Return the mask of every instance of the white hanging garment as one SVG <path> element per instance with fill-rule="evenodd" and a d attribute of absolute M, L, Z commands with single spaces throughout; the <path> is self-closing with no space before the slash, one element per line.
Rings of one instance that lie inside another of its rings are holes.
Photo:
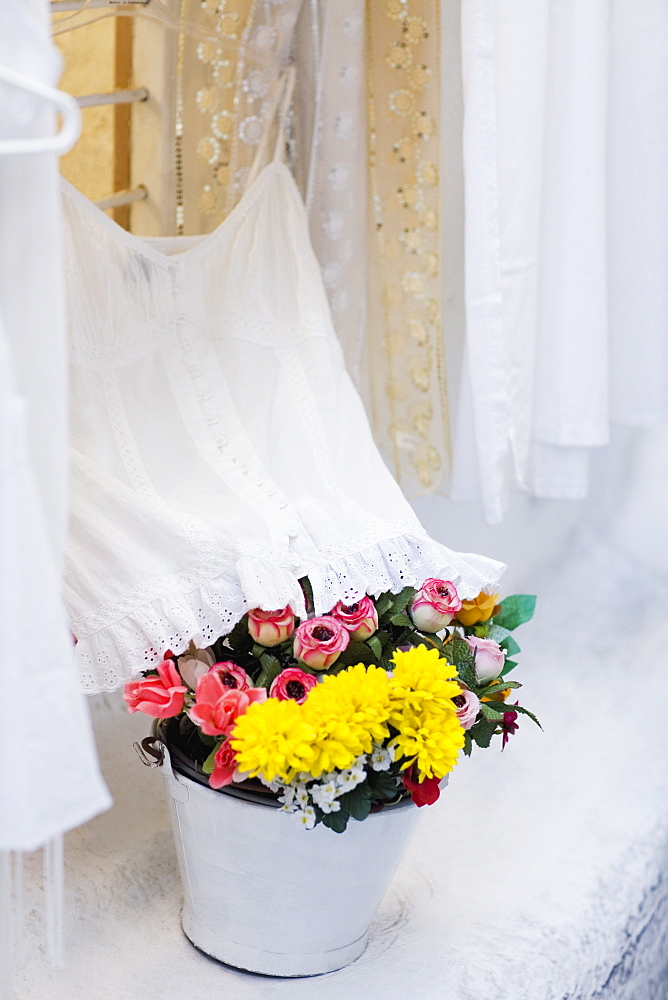
<path fill-rule="evenodd" d="M 0 732 L 0 850 L 33 850 L 55 836 L 87 820 L 111 804 L 99 772 L 87 707 L 78 686 L 71 639 L 61 593 L 67 499 L 67 376 L 57 159 L 53 152 L 33 153 L 0 156 L 0 471 L 0 631 L 3 643 L 0 682 L 7 703 Z M 0 151 L 20 139 L 33 151 L 40 140 L 53 149 L 54 104 L 29 89 L 33 80 L 38 90 L 53 85 L 59 74 L 59 58 L 49 39 L 47 4 L 8 0 L 0 6 Z M 2 81 L 5 70 L 26 77 L 26 87 Z"/>
<path fill-rule="evenodd" d="M 255 177 L 240 203 L 214 232 L 204 237 L 142 238 L 126 233 L 64 181 L 73 398 L 72 524 L 66 591 L 83 679 L 87 690 L 111 689 L 165 654 L 184 650 L 191 639 L 203 646 L 228 631 L 249 607 L 276 609 L 290 604 L 297 613 L 305 613 L 299 578 L 309 575 L 317 614 L 327 613 L 338 601 L 421 583 L 426 577 L 445 574 L 468 597 L 497 582 L 502 566 L 481 556 L 456 554 L 428 538 L 375 449 L 360 399 L 347 374 L 332 323 L 318 264 L 309 241 L 307 216 L 293 177 L 281 159 L 282 137 L 279 132 L 275 158 Z"/>
<path fill-rule="evenodd" d="M 509 490 L 516 488 L 543 497 L 581 498 L 586 496 L 589 449 L 606 444 L 613 419 L 644 427 L 665 419 L 668 402 L 668 298 L 665 287 L 668 259 L 668 205 L 664 180 L 668 166 L 668 6 L 660 0 L 639 4 L 631 0 L 569 0 L 565 3 L 473 0 L 462 6 L 467 345 L 455 448 L 454 494 L 481 497 L 489 521 L 501 519 Z M 465 460 L 473 428 L 477 468 Z"/>

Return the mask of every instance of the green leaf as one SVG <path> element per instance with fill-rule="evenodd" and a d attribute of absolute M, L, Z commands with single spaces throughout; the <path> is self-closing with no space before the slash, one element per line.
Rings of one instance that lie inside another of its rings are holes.
<path fill-rule="evenodd" d="M 511 595 L 503 600 L 500 612 L 494 616 L 494 624 L 509 630 L 513 630 L 533 617 L 536 601 L 536 595 Z"/>
<path fill-rule="evenodd" d="M 337 668 L 344 666 L 351 666 L 360 663 L 367 665 L 371 665 L 376 663 L 376 659 L 370 647 L 367 643 L 351 638 L 347 647 L 340 655 L 335 664 Z"/>
<path fill-rule="evenodd" d="M 382 657 L 383 651 L 383 646 L 380 638 L 378 635 L 374 635 L 366 640 L 367 645 L 368 645 L 378 660 Z"/>
<path fill-rule="evenodd" d="M 395 798 L 399 790 L 399 786 L 397 784 L 396 777 L 386 771 L 375 772 L 371 770 L 368 774 L 367 781 L 370 791 L 372 801 Z"/>
<path fill-rule="evenodd" d="M 495 693 L 509 689 L 517 689 L 523 686 L 521 683 L 514 681 L 503 681 L 501 682 L 496 682 L 482 690 L 481 696 L 488 697 Z"/>
<path fill-rule="evenodd" d="M 473 741 L 482 748 L 488 748 L 492 738 L 496 731 L 497 726 L 496 722 L 483 719 L 477 721 L 473 727 L 468 731 Z"/>
<path fill-rule="evenodd" d="M 393 595 L 389 592 L 381 594 L 375 602 L 376 611 L 380 620 L 391 608 L 393 603 Z"/>
<path fill-rule="evenodd" d="M 504 667 L 501 673 L 501 677 L 505 677 L 509 673 L 517 666 L 517 662 L 509 659 L 506 659 Z"/>
<path fill-rule="evenodd" d="M 466 756 L 469 757 L 471 756 L 472 748 L 472 741 L 471 736 L 469 731 L 464 732 L 464 744 L 463 751 Z"/>
<path fill-rule="evenodd" d="M 269 688 L 274 679 L 281 673 L 282 665 L 278 658 L 269 653 L 264 652 L 259 658 L 262 669 L 255 682 L 255 687 L 264 687 Z"/>
<path fill-rule="evenodd" d="M 413 624 L 412 621 L 407 614 L 399 612 L 394 614 L 390 617 L 389 621 L 396 626 L 404 628 L 413 628 Z"/>
<path fill-rule="evenodd" d="M 396 614 L 405 610 L 408 604 L 413 598 L 417 592 L 415 588 L 411 587 L 405 587 L 397 594 L 393 596 L 391 608 L 391 614 Z"/>
<path fill-rule="evenodd" d="M 217 741 L 213 749 L 202 765 L 202 769 L 205 774 L 210 775 L 214 769 L 214 758 L 223 741 Z"/>
<path fill-rule="evenodd" d="M 507 635 L 499 644 L 502 649 L 506 652 L 507 656 L 512 656 L 522 651 L 512 635 Z"/>
<path fill-rule="evenodd" d="M 323 825 L 337 833 L 341 833 L 345 831 L 349 818 L 349 814 L 342 807 L 340 811 L 324 814 L 322 820 Z"/>
<path fill-rule="evenodd" d="M 509 630 L 493 622 L 488 628 L 486 637 L 496 642 L 500 645 L 502 645 L 504 639 L 506 639 L 510 634 Z M 478 632 L 476 628 L 476 636 Z"/>
<path fill-rule="evenodd" d="M 520 705 L 511 705 L 507 707 L 507 711 L 515 711 L 519 713 L 527 716 L 532 719 L 539 728 L 543 729 L 542 725 L 534 714 Z"/>
<path fill-rule="evenodd" d="M 227 636 L 227 640 L 231 648 L 235 651 L 249 646 L 251 642 L 251 638 L 248 629 L 248 616 L 244 615 Z"/>
<path fill-rule="evenodd" d="M 369 815 L 371 807 L 371 791 L 366 781 L 339 797 L 342 809 L 347 811 L 352 818 L 359 821 L 363 820 Z"/>
<path fill-rule="evenodd" d="M 494 703 L 481 703 L 480 707 L 480 711 L 484 718 L 490 721 L 502 721 L 505 713 L 492 706 L 502 705 L 505 703 L 496 702 Z"/>

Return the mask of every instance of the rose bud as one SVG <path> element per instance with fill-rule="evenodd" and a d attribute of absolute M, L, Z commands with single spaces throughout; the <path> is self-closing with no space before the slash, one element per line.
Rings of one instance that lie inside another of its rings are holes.
<path fill-rule="evenodd" d="M 172 660 L 165 660 L 157 665 L 157 675 L 150 675 L 137 681 L 128 682 L 124 687 L 123 697 L 131 713 L 139 711 L 155 718 L 166 719 L 178 715 L 183 709 L 185 693 L 187 689 L 181 682 L 181 678 Z"/>
<path fill-rule="evenodd" d="M 503 669 L 505 662 L 505 653 L 498 644 L 492 640 L 471 636 L 464 639 L 475 656 L 475 668 L 478 684 L 483 685 L 498 677 Z"/>
<path fill-rule="evenodd" d="M 266 611 L 256 608 L 248 613 L 248 630 L 255 642 L 266 647 L 274 647 L 285 641 L 294 633 L 294 614 L 289 606 L 281 610 L 273 611 Z"/>
<path fill-rule="evenodd" d="M 295 667 L 285 669 L 275 678 L 270 687 L 270 696 L 282 700 L 293 700 L 300 704 L 304 702 L 308 693 L 317 683 L 316 677 Z"/>
<path fill-rule="evenodd" d="M 363 641 L 375 633 L 378 628 L 378 615 L 374 604 L 370 597 L 366 596 L 349 605 L 339 602 L 330 614 L 343 624 L 348 630 L 353 638 Z"/>
<path fill-rule="evenodd" d="M 498 593 L 489 595 L 482 591 L 476 598 L 462 601 L 461 609 L 456 614 L 457 621 L 466 626 L 470 626 L 488 621 L 497 610 L 497 605 Z"/>
<path fill-rule="evenodd" d="M 211 788 L 218 789 L 232 783 L 237 766 L 236 757 L 232 749 L 228 739 L 225 739 L 217 751 L 214 757 L 214 767 L 213 771 L 209 777 L 209 784 Z"/>
<path fill-rule="evenodd" d="M 444 628 L 451 622 L 454 615 L 462 606 L 453 582 L 433 578 L 428 578 L 410 603 L 409 612 L 413 622 L 418 629 L 425 632 L 435 633 Z"/>
<path fill-rule="evenodd" d="M 330 616 L 320 616 L 302 622 L 295 631 L 294 640 L 294 656 L 310 668 L 318 670 L 326 670 L 337 660 L 339 656 L 348 646 L 350 633 L 337 619 Z"/>
<path fill-rule="evenodd" d="M 462 689 L 461 694 L 456 696 L 452 700 L 457 708 L 457 716 L 461 725 L 464 730 L 470 729 L 474 724 L 479 713 L 480 705 L 480 700 L 473 692 L 467 689 Z"/>

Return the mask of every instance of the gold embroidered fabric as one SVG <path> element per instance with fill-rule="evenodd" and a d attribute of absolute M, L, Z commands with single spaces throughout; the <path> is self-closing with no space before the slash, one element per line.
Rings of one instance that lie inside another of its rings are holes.
<path fill-rule="evenodd" d="M 385 0 L 367 4 L 370 183 L 372 203 L 370 248 L 373 277 L 369 293 L 372 418 L 377 441 L 393 459 L 395 473 L 405 491 L 413 495 L 432 492 L 442 485 L 449 466 L 449 424 L 440 301 L 439 147 L 439 0 Z"/>
<path fill-rule="evenodd" d="M 190 28 L 195 27 L 206 40 L 199 40 L 192 32 L 179 34 L 177 55 L 174 135 L 176 232 L 188 234 L 209 232 L 228 214 L 242 195 L 248 173 L 263 132 L 269 100 L 279 73 L 287 61 L 301 0 L 181 0 L 181 16 Z"/>

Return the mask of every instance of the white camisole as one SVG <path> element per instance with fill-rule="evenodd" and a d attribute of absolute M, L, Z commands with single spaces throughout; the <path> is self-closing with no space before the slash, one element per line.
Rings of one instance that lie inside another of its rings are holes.
<path fill-rule="evenodd" d="M 453 579 L 463 597 L 496 583 L 503 565 L 480 556 L 457 554 L 428 538 L 374 446 L 362 404 L 345 370 L 317 262 L 309 241 L 307 216 L 293 177 L 278 155 L 257 176 L 238 205 L 216 230 L 203 237 L 143 238 L 127 233 L 63 180 L 72 384 L 71 532 L 66 573 L 66 594 L 84 687 L 89 691 L 110 690 L 161 658 L 166 649 L 181 653 L 191 640 L 203 647 L 231 629 L 248 608 L 278 609 L 290 604 L 297 614 L 305 612 L 299 577 L 310 577 L 317 614 L 328 612 L 338 601 L 419 584 L 429 575 Z"/>

